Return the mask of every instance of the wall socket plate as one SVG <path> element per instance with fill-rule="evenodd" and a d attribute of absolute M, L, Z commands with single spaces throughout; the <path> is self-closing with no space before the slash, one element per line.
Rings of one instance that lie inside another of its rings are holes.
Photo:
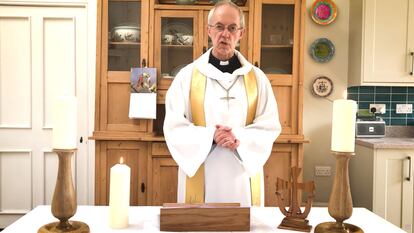
<path fill-rule="evenodd" d="M 379 114 L 385 114 L 386 112 L 386 105 L 384 104 L 370 104 L 369 107 L 369 112 Z M 375 109 L 375 111 L 371 111 L 373 110 L 374 107 Z"/>
<path fill-rule="evenodd" d="M 413 104 L 396 104 L 396 113 L 399 114 L 411 114 L 413 112 L 412 105 Z"/>
<path fill-rule="evenodd" d="M 329 166 L 315 166 L 315 176 L 331 176 L 331 167 Z"/>

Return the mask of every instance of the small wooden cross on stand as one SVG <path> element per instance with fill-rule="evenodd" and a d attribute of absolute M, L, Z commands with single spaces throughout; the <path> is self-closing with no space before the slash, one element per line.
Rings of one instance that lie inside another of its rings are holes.
<path fill-rule="evenodd" d="M 287 181 L 277 178 L 276 187 L 276 192 L 278 205 L 280 210 L 282 214 L 286 216 L 282 221 L 278 228 L 298 231 L 309 232 L 311 231 L 312 227 L 307 219 L 306 219 L 310 211 L 312 204 L 314 196 L 315 190 L 315 186 L 313 181 L 309 181 L 304 183 L 298 183 L 297 180 L 302 169 L 297 167 L 292 167 L 291 170 L 292 182 Z M 308 192 L 307 201 L 304 212 L 302 212 L 299 205 L 298 196 L 298 189 Z M 289 207 L 290 208 L 286 209 L 286 204 L 281 192 L 279 191 L 286 190 L 289 195 L 289 199 L 288 201 Z"/>

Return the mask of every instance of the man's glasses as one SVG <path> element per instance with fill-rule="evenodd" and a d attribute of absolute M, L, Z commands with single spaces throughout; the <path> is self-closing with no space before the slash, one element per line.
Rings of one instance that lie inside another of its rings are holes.
<path fill-rule="evenodd" d="M 239 30 L 243 29 L 244 28 L 240 28 L 235 24 L 234 24 L 227 26 L 227 27 L 223 25 L 221 24 L 217 24 L 213 25 L 210 25 L 208 26 L 214 29 L 218 32 L 222 32 L 227 28 L 228 32 L 231 33 L 235 33 Z"/>

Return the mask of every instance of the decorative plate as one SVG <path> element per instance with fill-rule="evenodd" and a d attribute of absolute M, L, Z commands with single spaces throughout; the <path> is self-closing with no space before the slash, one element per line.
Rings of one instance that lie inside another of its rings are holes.
<path fill-rule="evenodd" d="M 335 48 L 333 44 L 329 39 L 325 38 L 321 38 L 317 39 L 311 44 L 310 49 L 310 54 L 315 61 L 323 63 L 330 61 L 334 55 L 335 51 Z"/>
<path fill-rule="evenodd" d="M 321 25 L 327 25 L 333 22 L 335 19 L 337 15 L 337 8 L 335 4 L 332 0 L 315 0 L 312 5 L 310 9 L 310 14 L 314 22 Z"/>
<path fill-rule="evenodd" d="M 333 89 L 333 82 L 328 77 L 324 76 L 319 76 L 313 81 L 312 86 L 312 93 L 317 96 L 320 97 L 326 97 L 330 95 L 332 93 Z"/>

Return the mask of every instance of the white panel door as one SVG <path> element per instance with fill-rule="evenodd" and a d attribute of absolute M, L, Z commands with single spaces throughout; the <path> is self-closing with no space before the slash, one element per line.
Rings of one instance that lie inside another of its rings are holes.
<path fill-rule="evenodd" d="M 0 229 L 16 218 L 40 204 L 51 204 L 56 179 L 58 163 L 57 157 L 52 151 L 52 104 L 54 96 L 65 95 L 76 95 L 78 99 L 78 150 L 72 161 L 74 183 L 77 191 L 78 204 L 86 204 L 88 199 L 88 149 L 86 144 L 88 133 L 87 91 L 88 87 L 87 70 L 87 7 L 80 5 L 74 6 L 22 6 L 0 5 Z"/>

